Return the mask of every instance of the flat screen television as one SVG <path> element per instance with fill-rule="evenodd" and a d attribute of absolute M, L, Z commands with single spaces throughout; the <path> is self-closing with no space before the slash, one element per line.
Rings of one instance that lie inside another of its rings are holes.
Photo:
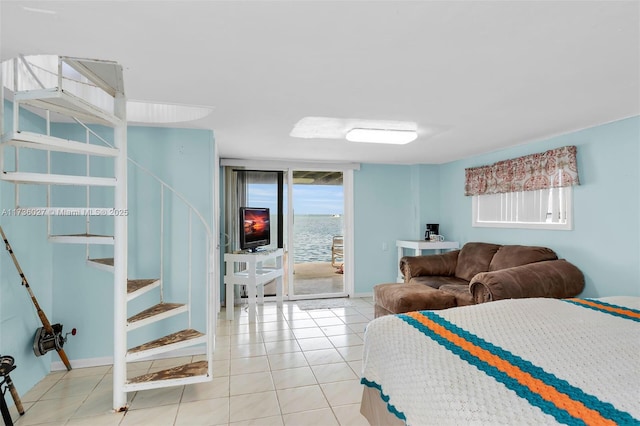
<path fill-rule="evenodd" d="M 240 249 L 255 252 L 260 247 L 270 245 L 270 213 L 268 208 L 241 207 L 239 212 L 240 236 Z"/>

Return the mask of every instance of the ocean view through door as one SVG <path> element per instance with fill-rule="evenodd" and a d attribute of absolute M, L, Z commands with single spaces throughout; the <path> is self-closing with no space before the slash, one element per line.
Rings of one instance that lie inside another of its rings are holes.
<path fill-rule="evenodd" d="M 289 267 L 292 271 L 288 298 L 293 299 L 346 296 L 344 281 L 344 206 L 343 173 L 338 171 L 311 171 L 293 170 L 289 175 L 292 183 L 289 193 L 292 199 L 293 215 L 293 227 L 291 233 L 291 247 L 289 251 Z"/>
<path fill-rule="evenodd" d="M 246 219 L 239 220 L 238 210 L 247 209 L 269 209 L 270 241 L 261 241 L 257 250 L 272 250 L 279 247 L 284 249 L 284 269 L 283 296 L 288 300 L 339 297 L 348 296 L 350 277 L 353 272 L 348 266 L 350 237 L 348 224 L 352 213 L 346 195 L 352 186 L 352 175 L 340 170 L 299 170 L 288 168 L 270 170 L 248 169 L 236 167 L 226 169 L 226 216 L 225 223 L 227 239 L 225 251 L 231 253 L 241 250 L 246 243 L 246 230 L 239 225 L 246 225 Z M 264 286 L 265 296 L 275 296 L 275 281 Z M 247 293 L 243 285 L 235 296 L 246 299 Z M 244 240 L 240 239 L 239 231 L 244 233 Z M 273 267 L 269 262 L 262 266 Z"/>

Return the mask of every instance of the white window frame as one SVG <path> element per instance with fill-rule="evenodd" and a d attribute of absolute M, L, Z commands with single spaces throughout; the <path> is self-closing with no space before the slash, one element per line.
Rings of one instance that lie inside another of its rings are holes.
<path fill-rule="evenodd" d="M 498 220 L 500 219 L 482 221 L 478 220 L 479 205 L 480 199 L 484 195 L 476 195 L 472 196 L 472 227 L 504 228 L 535 229 L 558 230 L 573 230 L 573 195 L 572 186 L 562 188 L 566 199 L 566 221 L 562 222 L 530 222 L 518 221 Z"/>

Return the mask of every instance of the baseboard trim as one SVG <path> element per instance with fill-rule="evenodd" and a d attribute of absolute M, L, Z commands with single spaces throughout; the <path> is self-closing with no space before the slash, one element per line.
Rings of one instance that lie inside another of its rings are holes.
<path fill-rule="evenodd" d="M 79 368 L 97 367 L 98 366 L 112 365 L 113 357 L 99 357 L 97 358 L 91 358 L 70 360 L 71 365 L 72 369 Z M 56 361 L 51 363 L 50 367 L 51 371 L 61 371 L 66 370 L 64 363 L 60 361 Z"/>
<path fill-rule="evenodd" d="M 153 356 L 141 359 L 138 361 L 148 361 L 152 360 L 176 357 L 187 356 L 203 355 L 206 351 L 204 347 L 196 347 L 184 348 Z M 96 358 L 72 359 L 70 362 L 73 369 L 80 368 L 85 368 L 109 365 L 113 365 L 113 357 L 98 357 Z M 51 363 L 50 367 L 51 371 L 62 371 L 66 370 L 65 364 L 60 361 L 56 361 Z"/>
<path fill-rule="evenodd" d="M 360 298 L 373 297 L 374 293 L 372 292 L 367 292 L 365 293 L 359 293 L 347 294 L 347 297 L 352 298 Z M 248 304 L 247 298 L 235 298 L 234 301 L 234 307 L 240 307 Z M 275 296 L 264 296 L 264 302 L 274 302 L 277 300 Z M 226 307 L 226 301 L 221 302 L 221 307 Z M 322 298 L 321 295 L 317 295 L 308 298 Z M 285 297 L 283 300 L 286 302 L 289 301 L 293 302 L 296 300 L 289 300 Z M 343 296 L 328 296 L 331 297 L 345 297 Z"/>

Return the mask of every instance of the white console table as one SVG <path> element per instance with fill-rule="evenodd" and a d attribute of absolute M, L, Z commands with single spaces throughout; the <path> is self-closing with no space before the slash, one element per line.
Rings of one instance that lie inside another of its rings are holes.
<path fill-rule="evenodd" d="M 226 268 L 224 278 L 226 294 L 226 316 L 227 320 L 234 320 L 234 285 L 246 285 L 248 294 L 249 316 L 250 322 L 256 322 L 256 298 L 258 299 L 258 303 L 263 304 L 264 300 L 264 284 L 276 279 L 276 294 L 277 306 L 282 310 L 283 300 L 283 249 L 280 248 L 275 250 L 267 250 L 255 252 L 239 253 L 228 253 L 224 254 L 224 259 Z M 275 258 L 276 267 L 265 267 L 262 263 Z M 236 271 L 236 263 L 246 263 L 246 269 Z"/>
<path fill-rule="evenodd" d="M 443 250 L 454 250 L 459 248 L 459 242 L 444 241 L 436 242 L 437 241 L 415 240 L 397 240 L 396 245 L 398 248 L 398 266 L 401 258 L 404 256 L 404 249 L 410 249 L 414 250 L 413 256 L 420 256 L 424 250 L 433 250 L 435 254 L 439 254 Z M 397 282 L 403 282 L 404 279 L 398 268 L 398 273 Z"/>

